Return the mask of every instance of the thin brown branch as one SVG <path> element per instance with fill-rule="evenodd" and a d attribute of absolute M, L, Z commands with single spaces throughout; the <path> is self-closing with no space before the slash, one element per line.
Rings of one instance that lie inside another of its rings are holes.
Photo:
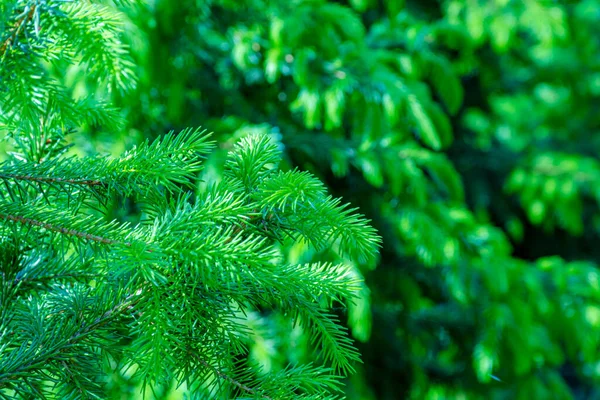
<path fill-rule="evenodd" d="M 99 180 L 87 179 L 69 179 L 49 177 L 39 177 L 27 175 L 7 174 L 0 174 L 0 179 L 12 179 L 30 181 L 34 182 L 51 183 L 66 183 L 76 185 L 99 186 L 105 186 L 104 182 Z"/>
<path fill-rule="evenodd" d="M 2 219 L 20 223 L 24 225 L 35 226 L 44 228 L 50 231 L 56 232 L 70 236 L 78 237 L 79 238 L 93 241 L 98 243 L 109 244 L 123 244 L 127 246 L 131 246 L 131 243 L 124 243 L 111 239 L 92 234 L 63 227 L 52 225 L 52 224 L 16 215 L 4 214 L 0 214 L 0 219 Z"/>

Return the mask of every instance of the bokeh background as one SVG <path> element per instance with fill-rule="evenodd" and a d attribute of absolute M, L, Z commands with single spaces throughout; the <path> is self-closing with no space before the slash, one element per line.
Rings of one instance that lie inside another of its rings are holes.
<path fill-rule="evenodd" d="M 219 179 L 225 152 L 240 137 L 258 130 L 272 135 L 285 151 L 285 167 L 309 170 L 326 182 L 331 192 L 361 208 L 382 235 L 384 243 L 378 263 L 354 265 L 366 281 L 357 302 L 341 313 L 365 361 L 345 383 L 348 399 L 600 399 L 600 134 L 600 1 L 498 0 L 395 1 L 391 0 L 151 0 L 123 8 L 123 40 L 129 44 L 138 77 L 137 88 L 126 93 L 101 89 L 95 96 L 111 99 L 121 110 L 128 126 L 116 132 L 90 127 L 76 139 L 79 153 L 120 153 L 133 144 L 169 131 L 200 125 L 213 132 L 220 146 L 207 162 L 202 184 Z M 283 332 L 277 315 L 251 315 L 248 322 L 261 328 L 250 354 L 268 370 L 280 368 L 289 361 L 311 359 L 310 347 L 301 332 Z M 114 399 L 139 399 L 139 383 L 126 372 L 108 377 Z M 63 79 L 77 97 L 94 88 L 85 71 L 72 66 Z M 290 260 L 334 257 L 302 246 L 288 249 Z M 166 386 L 147 396 L 176 400 L 184 396 L 185 388 Z M 120 219 L 135 218 L 135 204 L 124 208 L 115 200 L 114 215 Z"/>

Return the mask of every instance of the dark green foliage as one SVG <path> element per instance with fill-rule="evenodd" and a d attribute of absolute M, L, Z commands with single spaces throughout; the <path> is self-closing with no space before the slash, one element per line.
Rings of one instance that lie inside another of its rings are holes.
<path fill-rule="evenodd" d="M 46 364 L 53 375 L 23 383 L 19 391 L 43 390 L 57 378 L 56 397 L 65 398 L 78 387 L 106 388 L 106 397 L 125 398 L 145 387 L 147 398 L 170 398 L 196 392 L 197 397 L 284 398 L 335 398 L 341 377 L 349 372 L 343 392 L 351 399 L 592 399 L 598 397 L 600 332 L 599 171 L 598 113 L 600 40 L 598 0 L 572 2 L 516 1 L 239 0 L 119 2 L 123 15 L 109 2 L 13 1 L 1 1 L 0 128 L 10 136 L 4 147 L 11 153 L 1 168 L 2 267 L 10 283 L 2 290 L 2 324 L 28 324 L 4 349 L 0 363 L 7 368 L 39 361 L 37 347 L 16 347 L 20 342 L 63 349 Z M 384 237 L 381 257 L 373 258 L 377 242 L 372 228 L 337 196 L 361 207 Z M 92 144 L 104 147 L 109 136 L 114 156 L 132 144 L 148 141 L 120 157 L 97 157 Z M 185 127 L 205 125 L 217 144 L 210 154 L 206 134 Z M 342 325 L 345 320 L 359 345 L 363 366 Z M 106 19 L 106 34 L 82 28 Z M 73 342 L 51 341 L 48 331 Z M 85 369 L 98 374 L 68 374 Z M 182 132 L 155 140 L 167 131 Z M 64 315 L 63 309 L 86 311 Z"/>
<path fill-rule="evenodd" d="M 154 131 L 201 121 L 216 132 L 224 149 L 243 136 L 260 131 L 282 138 L 286 163 L 308 170 L 372 217 L 383 236 L 385 249 L 375 271 L 372 264 L 361 265 L 371 291 L 362 290 L 359 304 L 350 308 L 349 323 L 355 337 L 361 339 L 365 365 L 349 378 L 348 397 L 359 399 L 436 398 L 597 398 L 600 335 L 598 269 L 598 141 L 594 133 L 598 125 L 598 2 L 496 1 L 311 1 L 215 0 L 201 3 L 160 1 L 129 14 L 137 29 L 131 41 L 142 78 L 135 96 L 143 101 L 128 103 L 134 126 Z M 261 184 L 269 196 L 268 209 L 294 210 L 295 198 L 313 201 L 301 189 L 315 187 L 310 175 L 285 172 Z M 208 159 L 207 179 L 221 179 L 223 151 Z M 294 198 L 280 195 L 285 178 L 293 180 Z M 262 363 L 276 362 L 278 355 L 266 354 Z M 294 246 L 289 256 L 299 258 Z"/>

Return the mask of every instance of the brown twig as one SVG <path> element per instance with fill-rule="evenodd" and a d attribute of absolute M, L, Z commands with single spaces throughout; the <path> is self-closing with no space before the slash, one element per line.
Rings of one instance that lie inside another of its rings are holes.
<path fill-rule="evenodd" d="M 105 183 L 99 180 L 87 179 L 70 179 L 47 177 L 39 177 L 26 175 L 8 174 L 0 174 L 0 179 L 11 179 L 31 181 L 35 182 L 50 183 L 65 183 L 77 185 L 98 186 L 103 186 Z"/>
<path fill-rule="evenodd" d="M 44 222 L 20 216 L 7 214 L 0 214 L 0 219 L 8 220 L 26 225 L 42 227 L 48 230 L 64 234 L 105 244 L 123 244 L 127 246 L 131 246 L 131 243 L 124 243 L 111 239 L 88 233 L 54 225 Z"/>

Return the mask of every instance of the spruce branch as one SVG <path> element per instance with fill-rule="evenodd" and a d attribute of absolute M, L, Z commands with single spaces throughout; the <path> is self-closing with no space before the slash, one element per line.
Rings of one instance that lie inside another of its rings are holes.
<path fill-rule="evenodd" d="M 351 372 L 359 357 L 345 330 L 330 310 L 333 306 L 342 306 L 355 297 L 361 284 L 345 265 L 325 263 L 286 265 L 273 240 L 287 230 L 296 230 L 317 243 L 329 239 L 332 229 L 351 225 L 359 239 L 369 243 L 377 240 L 362 220 L 327 197 L 322 185 L 313 177 L 300 173 L 277 174 L 276 167 L 279 157 L 275 147 L 264 137 L 249 137 L 244 143 L 251 149 L 235 148 L 228 162 L 228 177 L 219 184 L 210 186 L 194 198 L 180 186 L 191 186 L 195 175 L 202 166 L 201 160 L 211 147 L 201 130 L 186 130 L 178 135 L 171 133 L 152 143 L 145 142 L 118 158 L 51 158 L 41 163 L 11 161 L 0 165 L 0 177 L 9 192 L 23 190 L 18 182 L 48 186 L 45 196 L 60 200 L 62 194 L 88 189 L 124 194 L 134 192 L 150 203 L 148 218 L 135 226 L 106 221 L 89 213 L 85 207 L 78 210 L 21 195 L 0 201 L 0 225 L 5 235 L 16 235 L 29 245 L 67 257 L 74 254 L 93 263 L 98 289 L 110 293 L 92 310 L 80 305 L 90 296 L 69 293 L 57 283 L 69 276 L 58 267 L 36 281 L 34 275 L 30 287 L 47 287 L 45 296 L 53 301 L 25 313 L 21 305 L 2 314 L 22 313 L 7 326 L 41 313 L 64 322 L 54 330 L 40 331 L 42 325 L 26 334 L 43 341 L 54 335 L 62 335 L 60 351 L 44 354 L 45 364 L 28 347 L 22 359 L 28 362 L 25 374 L 33 377 L 26 384 L 30 393 L 49 391 L 38 378 L 45 374 L 65 381 L 54 393 L 67 396 L 85 393 L 101 393 L 98 381 L 81 376 L 81 366 L 71 363 L 68 353 L 79 347 L 68 343 L 85 343 L 91 347 L 81 364 L 95 368 L 89 354 L 107 351 L 108 337 L 101 336 L 118 314 L 129 321 L 123 328 L 132 339 L 130 350 L 125 353 L 124 364 L 138 364 L 136 375 L 149 384 L 181 377 L 226 390 L 214 377 L 249 395 L 264 399 L 287 398 L 298 392 L 299 398 L 330 397 L 326 393 L 334 388 L 338 378 L 329 371 Z M 240 316 L 252 307 L 283 310 L 310 332 L 313 345 L 321 351 L 323 361 L 332 368 L 306 370 L 306 381 L 301 368 L 273 381 L 256 379 L 256 371 L 235 366 L 234 359 L 247 353 L 248 330 L 240 323 Z M 326 226 L 309 229 L 310 219 L 321 214 Z M 77 322 L 77 328 L 62 321 L 70 311 Z M 14 359 L 6 370 L 13 371 L 18 362 Z M 14 293 L 13 298 L 22 299 L 25 291 Z M 158 192 L 170 194 L 168 198 L 159 199 Z M 268 189 L 277 182 L 281 183 L 278 190 Z M 326 375 L 318 385 L 317 373 Z M 197 371 L 199 365 L 213 374 Z M 25 271 L 26 261 L 16 262 Z M 212 367 L 218 358 L 223 367 Z M 28 276 L 17 272 L 10 276 Z"/>
<path fill-rule="evenodd" d="M 250 387 L 238 381 L 224 373 L 215 367 L 211 365 L 203 359 L 196 353 L 190 353 L 190 356 L 194 358 L 198 362 L 206 368 L 210 370 L 222 379 L 230 383 L 239 389 L 256 397 L 269 400 L 273 400 L 273 398 L 258 392 L 257 390 Z"/>
<path fill-rule="evenodd" d="M 11 179 L 52 184 L 53 183 L 62 183 L 74 185 L 97 186 L 103 186 L 105 185 L 102 181 L 89 179 L 67 179 L 59 177 L 53 177 L 33 176 L 29 175 L 7 174 L 0 174 L 0 179 L 4 179 L 7 180 Z"/>
<path fill-rule="evenodd" d="M 303 237 L 318 248 L 322 248 L 338 240 L 342 251 L 359 258 L 364 261 L 371 259 L 376 255 L 381 240 L 374 229 L 369 226 L 369 221 L 356 212 L 357 208 L 349 208 L 348 204 L 342 205 L 340 199 L 335 199 L 327 195 L 323 184 L 307 172 L 289 171 L 273 174 L 263 180 L 253 195 L 259 204 L 275 216 L 276 224 L 292 234 L 299 235 Z"/>
<path fill-rule="evenodd" d="M 128 90 L 135 86 L 135 76 L 132 62 L 120 38 L 121 15 L 113 6 L 84 2 L 46 1 L 10 1 L 1 9 L 0 22 L 6 28 L 7 35 L 0 44 L 0 93 L 0 130 L 33 138 L 43 136 L 49 132 L 79 127 L 83 124 L 103 124 L 106 128 L 115 129 L 123 125 L 123 121 L 114 108 L 92 95 L 79 99 L 73 99 L 60 80 L 52 76 L 48 69 L 48 64 L 60 64 L 66 62 L 73 65 L 88 63 L 88 71 L 100 80 L 111 82 L 121 90 Z M 29 160 L 41 160 L 43 155 L 30 148 Z"/>
<path fill-rule="evenodd" d="M 81 322 L 69 320 L 70 310 L 66 307 L 65 298 L 48 296 L 43 300 L 30 301 L 27 306 L 23 306 L 16 315 L 13 324 L 22 320 L 30 325 L 19 325 L 23 330 L 14 332 L 18 338 L 30 338 L 31 344 L 20 346 L 14 343 L 14 337 L 6 337 L 2 334 L 1 339 L 9 339 L 4 344 L 5 348 L 3 352 L 5 357 L 0 361 L 0 391 L 4 388 L 11 388 L 16 389 L 25 384 L 32 390 L 43 396 L 39 388 L 34 387 L 38 379 L 35 373 L 43 372 L 40 378 L 57 381 L 59 376 L 64 374 L 68 376 L 73 374 L 67 365 L 76 366 L 71 362 L 71 358 L 80 358 L 82 365 L 86 365 L 82 358 L 92 356 L 93 351 L 87 356 L 78 353 L 79 346 L 85 346 L 91 349 L 96 346 L 96 339 L 90 340 L 90 335 L 97 334 L 104 335 L 101 331 L 117 318 L 122 318 L 130 313 L 139 297 L 138 292 L 123 297 L 117 304 L 112 304 L 104 310 L 100 310 L 96 307 L 96 316 Z M 79 294 L 75 292 L 71 294 L 66 293 L 66 299 L 77 295 L 89 296 L 88 291 L 84 291 Z M 68 332 L 68 336 L 60 335 L 55 335 L 60 332 Z M 83 377 L 82 371 L 77 371 L 77 377 Z M 68 381 L 58 380 L 62 385 L 67 385 Z M 52 366 L 57 366 L 59 370 L 51 370 Z M 85 395 L 93 395 L 93 391 Z"/>
<path fill-rule="evenodd" d="M 73 157 L 48 160 L 42 162 L 8 161 L 0 164 L 0 179 L 10 184 L 14 181 L 22 181 L 43 184 L 57 191 L 72 195 L 90 194 L 97 197 L 114 192 L 124 195 L 135 193 L 144 195 L 161 185 L 171 191 L 179 191 L 179 185 L 191 186 L 193 176 L 202 169 L 201 160 L 210 150 L 212 146 L 205 131 L 200 129 L 185 129 L 177 135 L 173 132 L 151 143 L 146 142 L 132 149 L 119 158 L 79 158 Z M 72 186 L 79 186 L 75 190 Z"/>
<path fill-rule="evenodd" d="M 80 62 L 87 66 L 87 71 L 91 76 L 106 80 L 121 90 L 128 91 L 134 88 L 137 82 L 134 72 L 134 65 L 128 54 L 126 47 L 120 39 L 120 27 L 123 23 L 120 15 L 114 7 L 92 2 L 64 2 L 48 9 L 48 17 L 46 22 L 51 33 L 51 37 L 59 42 L 61 46 L 74 57 L 80 57 Z M 98 29 L 99 24 L 103 29 Z"/>
<path fill-rule="evenodd" d="M 280 151 L 267 135 L 254 134 L 242 138 L 235 146 L 233 150 L 229 155 L 225 167 L 225 176 L 233 181 L 240 182 L 248 193 L 254 190 L 260 181 L 272 173 L 279 164 L 280 156 Z"/>
<path fill-rule="evenodd" d="M 258 380 L 257 385 L 266 392 L 275 391 L 288 394 L 289 398 L 300 398 L 305 399 L 309 398 L 330 399 L 338 398 L 336 396 L 328 396 L 324 395 L 323 388 L 338 393 L 342 392 L 339 380 L 342 377 L 335 375 L 331 369 L 323 366 L 317 366 L 312 363 L 304 364 L 289 366 L 275 373 L 262 375 Z M 303 394 L 298 394 L 299 390 Z"/>
<path fill-rule="evenodd" d="M 48 208 L 28 207 L 12 203 L 8 203 L 0 201 L 0 219 L 13 222 L 32 227 L 42 228 L 48 231 L 58 233 L 65 236 L 102 244 L 126 244 L 125 242 L 112 238 L 111 235 L 123 234 L 127 228 L 126 226 L 119 226 L 116 222 L 106 223 L 100 219 L 89 216 L 81 217 L 66 211 Z"/>

